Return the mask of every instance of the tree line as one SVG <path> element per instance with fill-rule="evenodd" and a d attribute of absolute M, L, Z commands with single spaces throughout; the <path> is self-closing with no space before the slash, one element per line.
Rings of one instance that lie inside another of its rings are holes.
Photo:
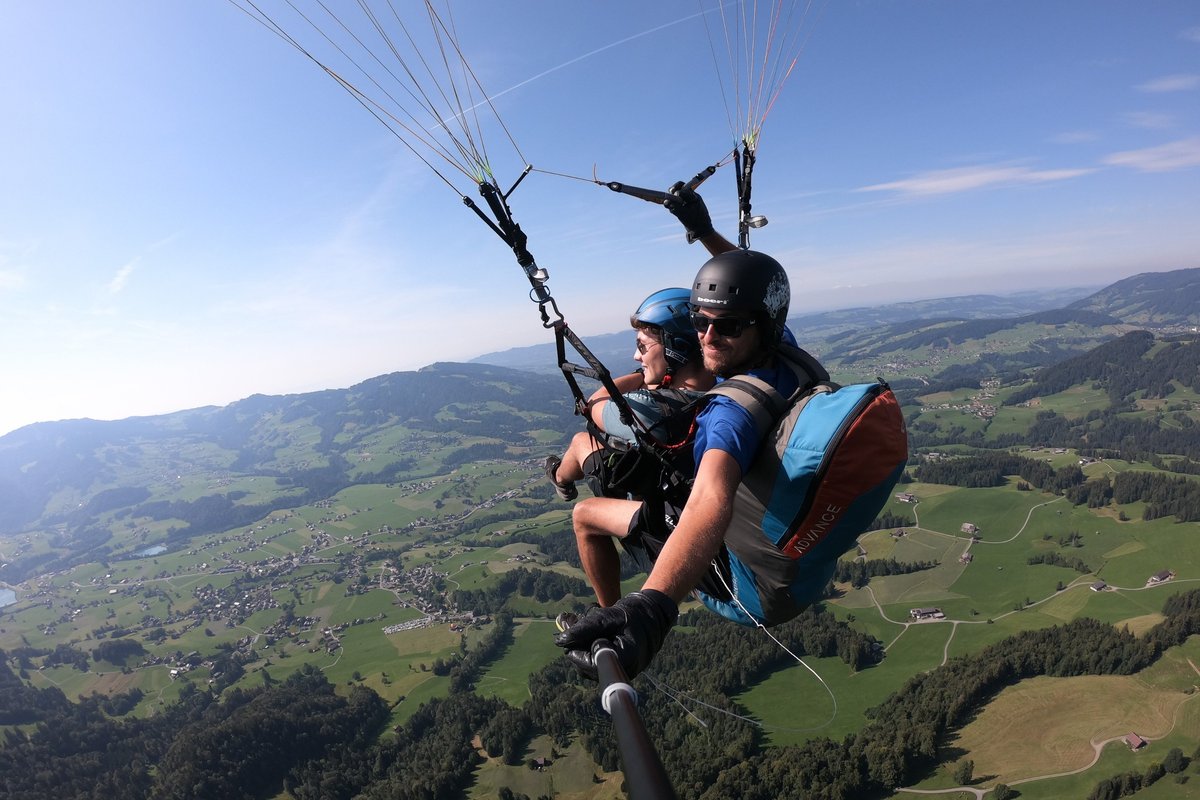
<path fill-rule="evenodd" d="M 1001 486 L 1005 484 L 1008 475 L 1015 475 L 1044 491 L 1057 494 L 1083 483 L 1084 476 L 1079 466 L 1074 464 L 1055 469 L 1045 462 L 1006 452 L 995 452 L 933 461 L 923 461 L 914 471 L 914 476 L 918 481 L 974 488 Z"/>
<path fill-rule="evenodd" d="M 1062 626 L 1017 634 L 972 656 L 956 658 L 943 666 L 914 677 L 885 702 L 869 712 L 870 723 L 840 743 L 818 738 L 798 746 L 766 750 L 721 773 L 712 787 L 692 795 L 707 800 L 735 796 L 753 800 L 766 800 L 787 796 L 802 796 L 816 800 L 889 797 L 895 788 L 922 780 L 938 764 L 938 750 L 950 733 L 965 723 L 1004 687 L 1037 675 L 1064 677 L 1075 675 L 1131 674 L 1153 663 L 1165 648 L 1177 645 L 1200 631 L 1200 590 L 1170 598 L 1164 606 L 1165 621 L 1141 637 L 1086 617 Z"/>
<path fill-rule="evenodd" d="M 842 559 L 837 562 L 833 580 L 842 583 L 849 583 L 855 588 L 861 588 L 866 585 L 872 577 L 907 574 L 937 567 L 938 561 L 900 562 L 891 557 L 887 559 L 859 560 L 850 560 Z"/>
<path fill-rule="evenodd" d="M 585 597 L 592 595 L 591 587 L 581 579 L 547 570 L 519 568 L 502 573 L 499 580 L 484 588 L 476 589 L 457 589 L 452 592 L 450 598 L 454 606 L 460 610 L 470 610 L 477 614 L 494 614 L 504 610 L 510 597 L 515 594 L 533 598 L 545 604 L 560 601 L 568 596 Z"/>

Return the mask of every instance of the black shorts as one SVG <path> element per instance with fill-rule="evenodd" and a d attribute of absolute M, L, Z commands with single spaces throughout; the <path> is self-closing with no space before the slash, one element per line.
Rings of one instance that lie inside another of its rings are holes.
<path fill-rule="evenodd" d="M 652 456 L 638 449 L 622 449 L 606 446 L 590 452 L 581 465 L 586 484 L 595 496 L 623 499 L 643 496 L 658 489 L 663 469 L 661 462 Z"/>
<path fill-rule="evenodd" d="M 638 567 L 648 573 L 652 570 L 658 556 L 678 521 L 681 510 L 663 502 L 643 501 L 638 511 L 631 520 L 626 537 L 620 540 L 624 549 Z M 695 588 L 718 600 L 728 601 L 733 599 L 729 588 L 732 583 L 727 551 L 723 544 L 720 551 Z"/>

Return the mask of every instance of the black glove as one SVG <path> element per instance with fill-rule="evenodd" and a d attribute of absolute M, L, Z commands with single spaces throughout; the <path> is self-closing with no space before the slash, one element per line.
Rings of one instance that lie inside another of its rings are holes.
<path fill-rule="evenodd" d="M 568 650 L 567 657 L 583 675 L 593 679 L 597 679 L 597 671 L 591 650 L 592 643 L 598 639 L 607 639 L 611 644 L 628 678 L 632 678 L 644 669 L 659 650 L 667 634 L 678 618 L 678 606 L 669 596 L 655 590 L 645 590 L 629 594 L 609 608 L 593 608 L 566 630 L 555 638 L 555 644 Z"/>
<path fill-rule="evenodd" d="M 686 187 L 683 182 L 676 182 L 668 191 L 670 197 L 663 201 L 663 205 L 687 228 L 687 237 L 689 244 L 715 232 L 709 212 L 702 198 L 693 189 Z"/>

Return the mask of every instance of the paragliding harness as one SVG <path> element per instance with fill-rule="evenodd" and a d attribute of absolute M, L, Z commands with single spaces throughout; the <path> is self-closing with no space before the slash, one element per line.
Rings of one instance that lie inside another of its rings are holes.
<path fill-rule="evenodd" d="M 628 404 L 635 418 L 648 423 L 641 441 L 633 441 L 603 430 L 586 415 L 588 433 L 599 446 L 584 462 L 585 481 L 596 495 L 623 499 L 657 496 L 680 508 L 686 501 L 692 482 L 693 464 L 691 455 L 694 436 L 694 421 L 703 395 L 669 388 L 651 390 L 640 390 L 631 396 L 622 396 L 622 402 Z M 642 445 L 647 438 L 656 445 L 657 454 Z M 659 457 L 666 456 L 667 464 Z"/>
<path fill-rule="evenodd" d="M 698 405 L 682 392 L 665 388 L 648 392 L 658 406 L 657 420 L 648 421 L 636 413 L 615 384 L 609 371 L 566 323 L 547 285 L 549 274 L 537 266 L 527 247 L 527 237 L 513 218 L 506 199 L 532 169 L 528 166 L 507 193 L 501 193 L 492 183 L 480 182 L 480 193 L 492 214 L 491 218 L 469 197 L 463 196 L 463 202 L 511 248 L 531 284 L 530 299 L 538 305 L 543 327 L 554 329 L 557 361 L 575 401 L 574 412 L 586 419 L 589 432 L 601 444 L 593 485 L 603 496 L 622 497 L 656 494 L 681 506 L 690 491 L 692 472 L 690 468 L 691 423 Z M 588 398 L 581 390 L 576 375 L 594 379 L 605 388 L 623 423 L 635 432 L 633 442 L 606 433 L 592 422 L 588 410 Z M 575 364 L 568 356 L 568 344 L 587 365 Z M 681 429 L 685 432 L 681 439 L 668 435 Z"/>
<path fill-rule="evenodd" d="M 707 392 L 706 398 L 721 396 L 731 399 L 750 412 L 763 444 L 736 491 L 730 524 L 725 537 L 732 597 L 731 601 L 700 592 L 702 602 L 718 613 L 740 624 L 772 626 L 787 621 L 821 597 L 834 572 L 836 561 L 879 514 L 902 473 L 908 458 L 906 429 L 897 399 L 884 381 L 842 386 L 829 380 L 826 372 L 805 351 L 782 344 L 777 354 L 798 376 L 800 388 L 787 399 L 765 382 L 745 374 L 726 380 Z"/>

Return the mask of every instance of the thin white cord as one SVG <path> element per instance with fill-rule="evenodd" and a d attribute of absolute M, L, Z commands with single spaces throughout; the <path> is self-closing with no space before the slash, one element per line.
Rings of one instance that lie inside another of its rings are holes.
<path fill-rule="evenodd" d="M 837 698 L 832 690 L 819 674 L 786 646 L 763 625 L 749 613 L 726 581 L 721 571 L 714 562 L 714 570 L 733 601 L 743 613 L 777 645 L 797 662 L 810 672 L 825 689 L 832 701 L 832 711 L 830 717 L 815 727 L 793 728 L 769 725 L 760 721 L 719 708 L 674 689 L 656 680 L 647 673 L 646 677 L 658 688 L 682 706 L 681 697 L 710 709 L 748 722 L 766 730 L 775 730 L 785 732 L 810 732 L 822 729 L 832 723 L 836 717 L 839 709 Z"/>

